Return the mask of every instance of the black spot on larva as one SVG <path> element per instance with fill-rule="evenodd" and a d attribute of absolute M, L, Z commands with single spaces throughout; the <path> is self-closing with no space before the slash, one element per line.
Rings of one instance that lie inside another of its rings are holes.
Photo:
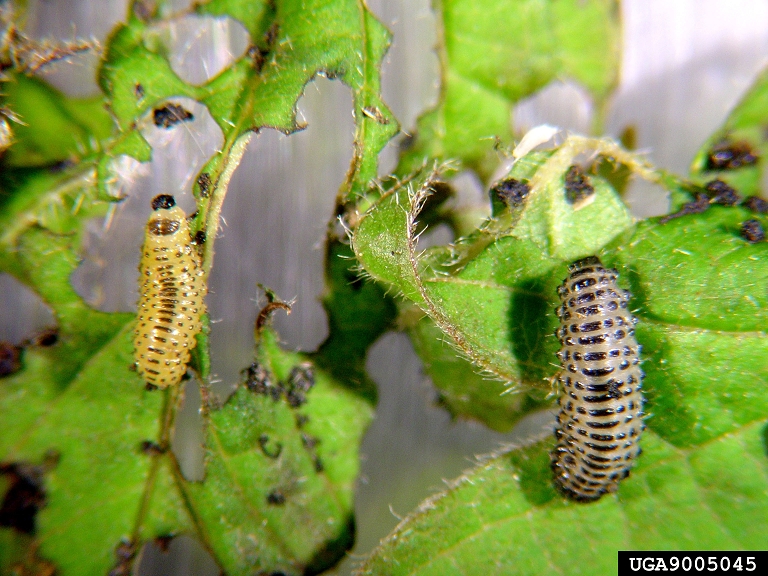
<path fill-rule="evenodd" d="M 618 482 L 627 475 L 639 451 L 638 441 L 642 428 L 642 398 L 639 385 L 633 388 L 624 383 L 641 381 L 642 374 L 637 363 L 626 361 L 625 356 L 636 359 L 639 349 L 631 330 L 621 329 L 606 332 L 606 328 L 632 326 L 636 322 L 627 311 L 628 292 L 618 288 L 616 270 L 606 270 L 595 256 L 576 261 L 569 268 L 569 275 L 558 291 L 562 304 L 558 313 L 561 323 L 558 334 L 567 330 L 584 335 L 576 338 L 561 338 L 560 359 L 571 359 L 568 363 L 563 361 L 559 379 L 562 390 L 556 435 L 557 445 L 551 456 L 556 485 L 568 497 L 581 502 L 593 501 L 618 488 Z M 572 317 L 577 323 L 565 324 L 564 317 Z M 579 322 L 588 317 L 591 322 Z"/>
<path fill-rule="evenodd" d="M 193 241 L 194 244 L 198 246 L 202 246 L 206 241 L 207 237 L 205 231 L 201 230 L 198 230 L 195 234 Z"/>
<path fill-rule="evenodd" d="M 173 208 L 176 204 L 175 199 L 172 195 L 162 194 L 153 198 L 151 205 L 153 212 L 161 209 L 168 209 Z"/>
<path fill-rule="evenodd" d="M 207 198 L 210 194 L 211 189 L 212 185 L 212 181 L 210 175 L 206 172 L 202 172 L 198 177 L 197 182 L 199 189 L 201 198 Z"/>
<path fill-rule="evenodd" d="M 754 219 L 750 219 L 742 223 L 740 229 L 741 238 L 742 237 L 748 242 L 754 244 L 765 240 L 765 232 L 760 222 Z"/>
<path fill-rule="evenodd" d="M 509 178 L 497 183 L 489 190 L 492 201 L 495 197 L 505 205 L 511 208 L 522 205 L 530 192 L 530 185 L 525 181 L 518 180 L 514 178 Z"/>
<path fill-rule="evenodd" d="M 21 348 L 14 345 L 6 341 L 0 341 L 0 377 L 8 376 L 20 370 L 21 366 Z"/>
<path fill-rule="evenodd" d="M 756 164 L 759 159 L 759 155 L 748 142 L 732 142 L 727 139 L 725 139 L 714 145 L 708 154 L 706 165 L 706 170 L 731 170 Z"/>
<path fill-rule="evenodd" d="M 741 200 L 741 196 L 737 193 L 735 189 L 730 186 L 722 180 L 716 179 L 705 184 L 705 189 L 710 197 L 710 203 L 728 206 L 733 206 L 738 204 Z"/>
<path fill-rule="evenodd" d="M 565 175 L 565 194 L 567 202 L 574 204 L 581 202 L 595 193 L 594 187 L 592 185 L 589 178 L 584 172 L 580 166 L 576 165 L 571 165 Z"/>
<path fill-rule="evenodd" d="M 750 196 L 743 201 L 743 206 L 749 210 L 756 213 L 768 213 L 768 201 L 756 196 Z"/>
<path fill-rule="evenodd" d="M 154 109 L 153 114 L 153 121 L 156 126 L 168 129 L 181 122 L 194 120 L 193 114 L 180 105 L 169 103 L 161 107 Z"/>

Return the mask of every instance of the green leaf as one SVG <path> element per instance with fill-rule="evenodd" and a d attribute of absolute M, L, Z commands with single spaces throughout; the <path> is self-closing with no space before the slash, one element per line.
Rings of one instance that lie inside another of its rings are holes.
<path fill-rule="evenodd" d="M 429 376 L 438 392 L 438 403 L 454 417 L 469 418 L 480 421 L 492 429 L 501 432 L 508 432 L 520 418 L 533 411 L 551 404 L 548 391 L 521 388 L 507 389 L 502 384 L 491 377 L 480 374 L 472 362 L 458 355 L 455 348 L 445 340 L 445 336 L 430 318 L 422 315 L 420 320 L 408 329 L 408 333 L 416 351 L 423 363 L 424 370 Z"/>
<path fill-rule="evenodd" d="M 275 3 L 274 9 L 267 3 L 248 0 L 230 0 L 201 5 L 196 8 L 199 14 L 227 15 L 240 20 L 248 31 L 259 36 L 250 39 L 260 49 L 247 52 L 227 69 L 202 86 L 187 85 L 173 71 L 165 55 L 166 49 L 154 27 L 134 18 L 113 33 L 99 79 L 121 131 L 111 154 L 128 153 L 142 161 L 149 158 L 149 147 L 135 128 L 135 121 L 170 98 L 182 96 L 193 98 L 205 105 L 224 134 L 225 143 L 220 154 L 225 159 L 237 141 L 245 132 L 267 127 L 290 133 L 301 128 L 296 119 L 296 103 L 306 85 L 317 73 L 338 77 L 352 88 L 356 121 L 355 152 L 344 190 L 350 199 L 363 190 L 376 175 L 377 154 L 397 131 L 397 123 L 378 96 L 380 86 L 378 66 L 389 44 L 389 33 L 363 6 L 350 0 L 332 2 L 287 0 Z M 220 165 L 217 170 L 207 170 L 216 188 L 225 167 Z M 207 211 L 207 199 L 199 197 L 199 209 Z M 365 110 L 377 110 L 372 118 Z"/>
<path fill-rule="evenodd" d="M 768 157 L 768 144 L 764 137 L 764 127 L 768 118 L 768 73 L 764 71 L 748 92 L 731 112 L 721 127 L 709 138 L 696 155 L 692 163 L 691 172 L 695 179 L 702 182 L 716 178 L 723 180 L 732 186 L 742 195 L 759 195 L 763 187 L 764 162 L 758 162 L 759 159 Z M 712 155 L 719 151 L 721 162 L 713 162 Z"/>
<path fill-rule="evenodd" d="M 618 5 L 610 0 L 544 2 L 540 0 L 523 0 L 510 4 L 489 0 L 443 0 L 436 5 L 438 16 L 438 53 L 441 65 L 442 95 L 438 106 L 419 119 L 415 141 L 403 157 L 398 171 L 402 174 L 413 171 L 428 158 L 444 160 L 457 159 L 487 178 L 498 162 L 494 146 L 496 139 L 505 146 L 512 143 L 512 111 L 515 103 L 557 79 L 573 79 L 593 94 L 598 112 L 617 83 L 620 48 Z"/>
<path fill-rule="evenodd" d="M 28 167 L 45 166 L 87 157 L 99 151 L 101 142 L 111 135 L 113 123 L 100 97 L 84 99 L 69 98 L 39 79 L 19 74 L 12 74 L 2 84 L 2 104 L 13 112 L 18 121 L 12 123 L 13 143 L 3 158 L 4 165 L 11 167 Z"/>
<path fill-rule="evenodd" d="M 326 255 L 326 285 L 323 302 L 328 318 L 329 334 L 316 353 L 310 356 L 315 363 L 351 389 L 356 391 L 373 404 L 376 400 L 376 386 L 367 375 L 365 368 L 366 355 L 369 348 L 387 330 L 392 328 L 396 315 L 396 307 L 391 297 L 385 293 L 381 286 L 373 282 L 367 282 L 361 277 L 351 247 L 340 240 L 329 237 Z"/>
<path fill-rule="evenodd" d="M 13 431 L 0 439 L 2 462 L 38 465 L 52 449 L 59 455 L 59 464 L 44 475 L 45 505 L 38 513 L 35 539 L 16 538 L 5 528 L 0 539 L 1 566 L 35 550 L 61 574 L 103 574 L 119 564 L 118 545 L 136 550 L 150 538 L 188 533 L 197 537 L 230 575 L 279 570 L 287 574 L 314 573 L 335 563 L 352 543 L 352 498 L 360 438 L 371 417 L 375 388 L 363 371 L 367 348 L 392 322 L 394 306 L 373 283 L 346 289 L 359 306 L 378 309 L 366 326 L 351 316 L 340 300 L 350 263 L 335 256 L 345 251 L 336 246 L 331 274 L 332 337 L 313 358 L 280 351 L 273 339 L 262 338 L 258 355 L 276 381 L 287 378 L 293 366 L 315 360 L 315 385 L 299 409 L 243 389 L 218 411 L 207 405 L 207 474 L 204 483 L 187 482 L 169 448 L 180 391 L 149 393 L 131 368 L 133 315 L 99 313 L 87 307 L 68 282 L 78 262 L 81 236 L 88 218 L 104 215 L 114 198 L 112 184 L 119 155 L 128 154 L 141 161 L 150 160 L 152 151 L 141 132 L 155 109 L 179 97 L 189 97 L 205 105 L 225 137 L 220 151 L 207 162 L 195 187 L 198 211 L 191 230 L 207 232 L 203 269 L 210 271 L 221 208 L 230 179 L 253 132 L 267 126 L 288 133 L 301 129 L 295 107 L 307 84 L 318 74 L 341 79 L 352 89 L 356 122 L 355 154 L 338 202 L 356 198 L 377 175 L 377 155 L 399 126 L 379 97 L 379 69 L 390 35 L 363 4 L 351 0 L 254 2 L 247 0 L 216 1 L 194 6 L 196 13 L 238 18 L 251 35 L 252 48 L 214 78 L 200 85 L 190 85 L 172 71 L 163 33 L 169 22 L 152 19 L 168 12 L 163 4 L 152 14 L 138 12 L 114 30 L 106 44 L 99 79 L 112 119 L 103 114 L 102 101 L 82 103 L 61 96 L 37 81 L 27 81 L 40 101 L 33 106 L 58 113 L 50 127 L 61 132 L 48 142 L 44 126 L 20 132 L 5 158 L 41 148 L 34 162 L 2 172 L 0 270 L 13 273 L 53 307 L 60 339 L 54 347 L 24 349 L 22 370 L 3 381 L 0 391 L 0 415 Z M 207 334 L 201 334 L 195 354 L 195 366 L 203 380 L 208 372 Z M 262 433 L 283 445 L 280 457 L 269 458 L 259 444 Z M 30 166 L 72 158 L 80 162 L 59 171 L 31 170 Z M 92 139 L 86 148 L 79 146 L 83 134 Z"/>

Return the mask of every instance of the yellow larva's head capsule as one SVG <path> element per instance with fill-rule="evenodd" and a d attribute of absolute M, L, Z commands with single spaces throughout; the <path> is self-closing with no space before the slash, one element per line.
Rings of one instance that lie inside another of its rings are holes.
<path fill-rule="evenodd" d="M 174 197 L 170 195 L 157 195 L 152 202 L 153 213 L 148 222 L 147 227 L 147 233 L 152 236 L 159 237 L 173 235 L 182 230 L 182 228 L 186 229 L 186 218 L 182 210 L 176 205 Z M 184 241 L 185 243 L 189 240 L 185 237 Z"/>

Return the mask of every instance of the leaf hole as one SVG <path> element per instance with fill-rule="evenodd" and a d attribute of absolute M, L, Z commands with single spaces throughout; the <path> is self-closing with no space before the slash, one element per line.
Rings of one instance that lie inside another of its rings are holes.
<path fill-rule="evenodd" d="M 204 84 L 214 78 L 244 55 L 251 41 L 248 33 L 241 23 L 234 19 L 226 17 L 217 17 L 189 14 L 160 27 L 161 40 L 169 50 L 169 62 L 174 72 L 187 83 L 198 86 Z"/>

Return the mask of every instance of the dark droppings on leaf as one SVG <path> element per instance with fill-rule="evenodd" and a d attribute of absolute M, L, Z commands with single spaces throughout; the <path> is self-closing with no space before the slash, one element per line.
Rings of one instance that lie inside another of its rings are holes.
<path fill-rule="evenodd" d="M 171 543 L 174 537 L 173 535 L 162 535 L 158 536 L 154 539 L 155 543 L 161 552 L 166 553 L 168 552 Z"/>
<path fill-rule="evenodd" d="M 595 193 L 594 187 L 592 185 L 589 178 L 584 172 L 580 166 L 576 165 L 571 165 L 565 175 L 565 190 L 566 200 L 571 204 L 576 204 L 581 202 Z"/>
<path fill-rule="evenodd" d="M 710 196 L 710 202 L 713 204 L 718 204 L 726 206 L 733 206 L 738 204 L 741 200 L 740 195 L 730 186 L 722 180 L 716 179 L 705 184 L 705 189 Z"/>
<path fill-rule="evenodd" d="M 248 389 L 254 393 L 269 396 L 275 401 L 279 400 L 284 390 L 282 385 L 273 383 L 272 376 L 266 368 L 258 362 L 253 362 L 250 367 L 245 370 L 246 374 L 246 379 L 245 384 Z"/>
<path fill-rule="evenodd" d="M 684 204 L 678 212 L 664 216 L 659 221 L 660 224 L 664 224 L 672 220 L 686 215 L 702 213 L 708 209 L 710 205 L 710 197 L 703 193 L 696 193 L 694 201 Z"/>
<path fill-rule="evenodd" d="M 307 402 L 307 394 L 315 384 L 315 379 L 313 367 L 308 362 L 294 367 L 291 372 L 288 378 L 286 395 L 290 406 L 296 408 Z"/>
<path fill-rule="evenodd" d="M 746 142 L 731 142 L 725 139 L 713 146 L 708 155 L 706 166 L 706 170 L 731 170 L 756 164 L 759 159 L 758 153 L 754 151 L 750 144 Z"/>
<path fill-rule="evenodd" d="M 743 202 L 743 206 L 749 210 L 756 213 L 768 213 L 768 201 L 756 196 L 750 196 Z"/>
<path fill-rule="evenodd" d="M 28 463 L 20 462 L 18 463 L 0 463 L 0 474 L 6 476 L 9 484 L 0 507 L 0 526 L 14 529 L 24 534 L 34 534 L 36 527 L 36 516 L 39 510 L 46 505 L 46 495 L 42 480 L 47 466 L 33 465 Z"/>
<path fill-rule="evenodd" d="M 286 501 L 286 497 L 284 493 L 279 489 L 275 489 L 268 494 L 266 498 L 268 504 L 278 506 L 284 505 Z"/>
<path fill-rule="evenodd" d="M 43 347 L 48 347 L 53 346 L 58 343 L 59 336 L 59 332 L 57 328 L 49 328 L 38 333 L 32 340 L 32 344 Z"/>
<path fill-rule="evenodd" d="M 136 554 L 136 547 L 134 543 L 130 541 L 124 540 L 115 548 L 115 553 L 116 563 L 112 569 L 108 572 L 108 576 L 127 576 L 132 574 L 133 564 Z"/>
<path fill-rule="evenodd" d="M 314 449 L 320 441 L 315 437 L 305 433 L 302 433 L 302 443 L 305 448 L 309 450 L 314 450 Z"/>
<path fill-rule="evenodd" d="M 324 464 L 322 460 L 319 456 L 315 456 L 314 459 L 314 466 L 316 473 L 320 473 L 324 472 Z"/>
<path fill-rule="evenodd" d="M 283 447 L 282 443 L 278 442 L 275 443 L 274 448 L 269 448 L 270 438 L 267 434 L 260 434 L 258 441 L 262 451 L 267 457 L 273 459 L 277 459 L 282 452 Z"/>
<path fill-rule="evenodd" d="M 210 195 L 212 185 L 212 181 L 209 173 L 203 171 L 198 177 L 197 182 L 200 192 L 201 197 L 206 198 Z"/>
<path fill-rule="evenodd" d="M 169 103 L 161 107 L 154 109 L 153 114 L 153 119 L 155 126 L 168 129 L 181 122 L 194 120 L 193 114 L 178 104 Z"/>
<path fill-rule="evenodd" d="M 264 36 L 264 39 L 268 48 L 271 49 L 275 43 L 279 35 L 280 31 L 280 26 L 278 21 L 274 21 L 270 26 Z"/>
<path fill-rule="evenodd" d="M 143 22 L 147 22 L 154 18 L 157 12 L 156 0 L 139 0 L 133 4 L 133 10 L 136 17 Z"/>
<path fill-rule="evenodd" d="M 296 417 L 296 425 L 298 428 L 302 428 L 304 426 L 308 423 L 310 419 L 309 416 L 302 414 L 297 414 Z"/>
<path fill-rule="evenodd" d="M 144 98 L 145 93 L 143 85 L 140 83 L 136 83 L 134 87 L 134 93 L 137 99 L 140 100 Z"/>
<path fill-rule="evenodd" d="M 513 178 L 509 178 L 494 185 L 490 190 L 491 199 L 496 198 L 508 207 L 513 208 L 522 205 L 530 192 L 530 186 L 527 182 L 518 180 Z"/>
<path fill-rule="evenodd" d="M 154 442 L 149 440 L 145 440 L 140 443 L 140 450 L 145 454 L 149 456 L 158 456 L 163 454 L 167 451 L 165 448 Z"/>
<path fill-rule="evenodd" d="M 0 341 L 0 378 L 3 377 L 8 376 L 18 371 L 21 367 L 21 349 L 7 341 Z"/>
<path fill-rule="evenodd" d="M 741 238 L 742 237 L 748 242 L 754 244 L 764 241 L 766 237 L 765 232 L 760 222 L 754 219 L 750 219 L 742 223 L 740 229 Z"/>
<path fill-rule="evenodd" d="M 398 147 L 400 152 L 403 153 L 408 151 L 414 146 L 416 139 L 415 135 L 410 134 L 406 134 L 399 140 Z"/>

